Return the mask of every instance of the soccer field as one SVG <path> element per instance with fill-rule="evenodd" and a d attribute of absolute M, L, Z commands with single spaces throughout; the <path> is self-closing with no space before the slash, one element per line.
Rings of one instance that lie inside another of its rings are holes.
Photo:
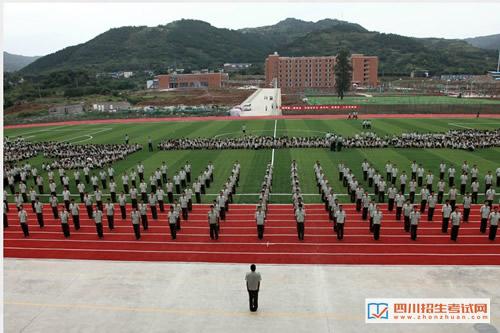
<path fill-rule="evenodd" d="M 308 102 L 313 105 L 332 104 L 363 105 L 388 105 L 425 104 L 450 105 L 489 104 L 500 104 L 500 100 L 484 99 L 476 98 L 472 99 L 468 98 L 459 98 L 447 96 L 395 96 L 379 97 L 351 96 L 345 97 L 341 100 L 335 96 L 308 96 Z"/>
<path fill-rule="evenodd" d="M 145 174 L 147 176 L 165 161 L 169 169 L 169 177 L 179 170 L 187 160 L 193 165 L 192 175 L 197 176 L 211 160 L 215 164 L 214 183 L 203 197 L 203 202 L 211 202 L 229 175 L 234 161 L 238 160 L 241 164 L 240 184 L 234 201 L 240 203 L 256 203 L 267 163 L 273 160 L 274 173 L 271 203 L 291 203 L 290 164 L 294 158 L 298 163 L 302 190 L 306 204 L 320 202 L 313 172 L 313 164 L 316 160 L 320 161 L 328 179 L 337 193 L 343 195 L 347 192 L 338 179 L 337 164 L 342 161 L 351 168 L 364 186 L 368 188 L 362 180 L 361 163 L 365 158 L 385 175 L 384 165 L 389 160 L 397 165 L 400 171 L 404 170 L 411 175 L 410 165 L 413 160 L 423 164 L 424 168 L 438 175 L 439 162 L 444 161 L 448 165 L 454 165 L 458 172 L 464 160 L 468 161 L 470 165 L 477 164 L 480 171 L 480 184 L 484 185 L 483 177 L 489 170 L 493 172 L 500 166 L 500 148 L 482 149 L 471 152 L 462 150 L 442 149 L 344 149 L 340 152 L 332 152 L 327 149 L 296 149 L 256 150 L 202 150 L 158 151 L 155 145 L 165 138 L 192 137 L 229 137 L 242 136 L 241 128 L 244 123 L 247 129 L 247 134 L 255 135 L 298 136 L 323 136 L 330 131 L 345 136 L 352 136 L 363 131 L 360 120 L 332 120 L 328 119 L 306 120 L 278 119 L 254 120 L 246 120 L 183 122 L 118 123 L 9 129 L 4 129 L 4 135 L 10 137 L 23 136 L 26 140 L 37 141 L 66 141 L 77 144 L 88 144 L 123 143 L 125 134 L 130 135 L 130 143 L 139 143 L 145 146 L 142 151 L 129 155 L 126 159 L 115 164 L 116 176 L 119 191 L 121 188 L 121 174 L 125 171 L 134 168 L 141 160 L 146 167 Z M 381 136 L 415 131 L 422 132 L 442 132 L 451 129 L 463 129 L 467 128 L 492 129 L 500 127 L 500 119 L 479 118 L 474 119 L 373 119 L 371 130 Z M 44 159 L 41 154 L 29 161 L 39 169 Z M 152 137 L 155 147 L 154 153 L 148 152 L 147 147 L 148 136 Z M 70 171 L 70 193 L 78 194 Z M 348 196 L 341 196 L 341 201 L 348 201 Z M 47 173 L 42 173 L 43 178 L 47 180 Z M 27 186 L 34 185 L 31 180 Z M 59 186 L 58 194 L 63 190 Z"/>

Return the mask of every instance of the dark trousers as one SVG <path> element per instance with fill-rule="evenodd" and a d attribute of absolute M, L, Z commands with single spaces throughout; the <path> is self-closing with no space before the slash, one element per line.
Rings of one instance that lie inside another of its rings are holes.
<path fill-rule="evenodd" d="M 304 223 L 297 223 L 297 227 L 298 239 L 300 240 L 304 240 Z"/>
<path fill-rule="evenodd" d="M 79 215 L 72 215 L 74 227 L 75 227 L 75 230 L 79 230 L 80 228 L 80 224 Z"/>
<path fill-rule="evenodd" d="M 417 183 L 419 187 L 422 187 L 423 181 L 423 177 L 418 177 L 417 179 Z"/>
<path fill-rule="evenodd" d="M 58 219 L 59 218 L 58 211 L 57 207 L 52 207 L 53 215 L 54 219 Z"/>
<path fill-rule="evenodd" d="M 182 212 L 182 217 L 184 220 L 188 220 L 188 209 L 187 207 L 185 208 L 181 208 Z M 222 209 L 221 210 L 222 212 Z"/>
<path fill-rule="evenodd" d="M 356 199 L 356 210 L 357 212 L 361 211 L 361 199 Z"/>
<path fill-rule="evenodd" d="M 498 226 L 496 225 L 492 225 L 491 227 L 490 225 L 489 239 L 491 240 L 495 240 Z"/>
<path fill-rule="evenodd" d="M 28 225 L 27 223 L 21 223 L 21 227 L 24 235 L 24 237 L 28 237 L 29 236 L 29 232 Z"/>
<path fill-rule="evenodd" d="M 339 181 L 342 181 L 343 179 L 343 172 L 339 172 Z"/>
<path fill-rule="evenodd" d="M 116 192 L 110 192 L 111 200 L 112 203 L 116 203 Z"/>
<path fill-rule="evenodd" d="M 380 231 L 381 225 L 379 224 L 374 224 L 373 227 L 374 240 L 378 240 L 380 236 Z"/>
<path fill-rule="evenodd" d="M 176 239 L 176 234 L 177 228 L 176 230 L 176 225 L 175 223 L 171 223 L 170 225 L 169 223 L 169 226 L 171 234 L 171 239 Z"/>
<path fill-rule="evenodd" d="M 104 189 L 108 188 L 106 186 L 106 180 L 105 179 L 101 179 L 102 188 Z"/>
<path fill-rule="evenodd" d="M 44 190 L 43 185 L 38 185 L 39 194 L 44 194 Z"/>
<path fill-rule="evenodd" d="M 141 215 L 141 221 L 143 226 L 143 230 L 147 230 L 148 228 L 148 222 L 147 215 Z"/>
<path fill-rule="evenodd" d="M 69 224 L 67 223 L 61 223 L 63 233 L 65 238 L 71 237 L 70 236 L 70 231 Z"/>
<path fill-rule="evenodd" d="M 409 199 L 411 203 L 414 203 L 415 197 L 415 192 L 410 192 L 409 195 Z"/>
<path fill-rule="evenodd" d="M 406 184 L 401 184 L 400 186 L 400 190 L 402 194 L 406 194 L 405 193 Z"/>
<path fill-rule="evenodd" d="M 384 203 L 385 201 L 385 193 L 383 191 L 379 191 L 379 203 Z"/>
<path fill-rule="evenodd" d="M 191 172 L 187 172 L 186 175 L 187 182 L 190 183 L 191 181 Z"/>
<path fill-rule="evenodd" d="M 160 212 L 164 212 L 164 201 L 162 200 L 158 200 Z"/>
<path fill-rule="evenodd" d="M 368 177 L 368 172 L 367 171 L 363 171 L 363 177 L 364 181 L 367 181 Z"/>
<path fill-rule="evenodd" d="M 125 218 L 126 220 L 126 208 L 127 207 L 123 206 L 120 205 L 121 218 L 124 220 Z"/>
<path fill-rule="evenodd" d="M 131 199 L 131 203 L 132 207 L 137 209 L 138 208 L 138 204 L 137 199 Z"/>
<path fill-rule="evenodd" d="M 96 223 L 96 228 L 97 234 L 99 238 L 103 238 L 103 228 L 102 223 Z"/>
<path fill-rule="evenodd" d="M 253 290 L 248 290 L 249 296 L 249 305 L 250 311 L 254 312 L 257 311 L 258 307 L 258 290 L 252 291 Z"/>
<path fill-rule="evenodd" d="M 81 202 L 82 204 L 84 201 L 84 193 L 82 192 L 79 193 Z"/>
<path fill-rule="evenodd" d="M 173 203 L 174 197 L 172 192 L 168 192 L 167 194 L 168 200 L 169 203 Z"/>
<path fill-rule="evenodd" d="M 427 200 L 421 200 L 420 211 L 422 213 L 426 212 L 425 211 L 426 206 L 427 204 Z"/>
<path fill-rule="evenodd" d="M 136 240 L 139 240 L 141 238 L 140 231 L 140 225 L 138 224 L 133 224 L 133 228 Z"/>
<path fill-rule="evenodd" d="M 147 202 L 147 193 L 145 192 L 141 192 L 141 199 L 143 202 Z"/>
<path fill-rule="evenodd" d="M 66 210 L 69 211 L 70 207 L 70 202 L 69 200 L 65 200 L 64 202 Z"/>
<path fill-rule="evenodd" d="M 457 225 L 453 225 L 451 231 L 451 240 L 452 240 L 456 241 L 458 236 L 459 228 L 459 226 Z"/>
<path fill-rule="evenodd" d="M 91 219 L 93 218 L 93 209 L 92 205 L 88 205 L 88 207 L 86 204 L 87 215 L 88 213 L 88 218 Z"/>
<path fill-rule="evenodd" d="M 96 201 L 97 206 L 99 210 L 103 211 L 103 205 L 102 200 L 98 200 L 100 201 Z"/>
<path fill-rule="evenodd" d="M 442 224 L 442 231 L 443 233 L 447 233 L 448 229 L 449 219 L 449 217 L 445 218 L 446 217 L 443 217 Z"/>
<path fill-rule="evenodd" d="M 192 211 L 192 204 L 193 204 L 191 199 L 189 199 L 188 202 L 188 211 Z"/>
<path fill-rule="evenodd" d="M 400 221 L 401 220 L 402 208 L 403 207 L 396 207 L 396 220 Z"/>
<path fill-rule="evenodd" d="M 257 229 L 258 237 L 259 239 L 263 239 L 264 229 L 264 225 L 257 225 Z"/>
<path fill-rule="evenodd" d="M 202 183 L 200 187 L 201 194 L 205 194 L 206 192 L 204 183 Z"/>
<path fill-rule="evenodd" d="M 162 173 L 162 179 L 163 183 L 167 183 L 168 179 L 167 175 L 166 173 Z"/>
<path fill-rule="evenodd" d="M 8 226 L 8 217 L 5 211 L 4 210 L 3 217 L 3 226 L 4 228 L 8 228 L 9 224 Z"/>
<path fill-rule="evenodd" d="M 433 219 L 434 212 L 435 208 L 433 207 L 429 207 L 428 210 L 428 221 L 432 221 Z"/>
<path fill-rule="evenodd" d="M 455 209 L 456 204 L 456 200 L 450 200 L 450 205 L 452 209 L 453 212 Z"/>
<path fill-rule="evenodd" d="M 157 208 L 156 206 L 150 206 L 150 208 L 152 216 L 153 219 L 156 220 L 158 219 Z"/>
<path fill-rule="evenodd" d="M 114 216 L 112 215 L 107 215 L 107 217 L 108 225 L 109 229 L 113 230 L 114 228 Z"/>
<path fill-rule="evenodd" d="M 478 192 L 472 192 L 471 199 L 473 204 L 477 204 L 478 200 Z"/>
<path fill-rule="evenodd" d="M 471 208 L 464 208 L 463 211 L 463 218 L 464 222 L 468 222 L 469 221 L 470 209 Z"/>
<path fill-rule="evenodd" d="M 369 177 L 371 178 L 368 178 L 368 183 L 369 187 L 372 187 L 373 185 L 373 178 Z"/>
<path fill-rule="evenodd" d="M 487 232 L 486 231 L 487 225 L 487 218 L 481 218 L 480 228 L 480 232 L 483 233 Z"/>
<path fill-rule="evenodd" d="M 412 225 L 410 226 L 411 238 L 412 240 L 416 240 L 417 238 L 417 231 L 418 225 Z"/>
<path fill-rule="evenodd" d="M 367 207 L 363 207 L 362 212 L 362 220 L 366 220 L 368 215 L 368 209 Z"/>
<path fill-rule="evenodd" d="M 342 223 L 338 223 L 336 224 L 337 238 L 338 240 L 342 240 L 344 235 L 344 224 Z"/>
<path fill-rule="evenodd" d="M 180 217 L 177 217 L 176 224 L 176 228 L 177 230 L 181 230 L 181 221 Z"/>
<path fill-rule="evenodd" d="M 216 224 L 210 224 L 210 238 L 213 239 L 218 239 L 218 229 Z"/>
<path fill-rule="evenodd" d="M 388 201 L 388 211 L 392 211 L 394 207 L 394 203 L 395 199 L 393 198 L 389 198 Z"/>
<path fill-rule="evenodd" d="M 443 201 L 444 192 L 443 191 L 439 191 L 437 197 L 437 201 L 440 205 Z"/>
<path fill-rule="evenodd" d="M 453 186 L 454 184 L 454 177 L 449 177 L 449 187 Z"/>
<path fill-rule="evenodd" d="M 85 175 L 85 179 L 87 184 L 90 183 L 90 175 Z"/>
<path fill-rule="evenodd" d="M 460 189 L 460 194 L 463 195 L 465 194 L 466 188 L 466 184 L 461 184 Z"/>
<path fill-rule="evenodd" d="M 184 188 L 186 187 L 186 181 L 187 180 L 183 179 L 181 181 L 181 187 Z"/>
<path fill-rule="evenodd" d="M 43 215 L 44 214 L 40 213 L 35 214 L 37 215 L 37 220 L 40 227 L 44 227 L 44 222 Z"/>
<path fill-rule="evenodd" d="M 411 231 L 410 230 L 410 220 L 409 216 L 404 216 L 404 230 L 407 232 Z"/>
<path fill-rule="evenodd" d="M 124 184 L 123 187 L 124 193 L 128 194 L 129 192 L 129 186 L 128 184 Z"/>
<path fill-rule="evenodd" d="M 176 184 L 175 187 L 176 194 L 180 194 L 181 187 L 180 184 Z"/>
<path fill-rule="evenodd" d="M 195 193 L 196 203 L 200 204 L 198 203 L 201 203 L 201 196 L 200 192 L 197 192 Z"/>

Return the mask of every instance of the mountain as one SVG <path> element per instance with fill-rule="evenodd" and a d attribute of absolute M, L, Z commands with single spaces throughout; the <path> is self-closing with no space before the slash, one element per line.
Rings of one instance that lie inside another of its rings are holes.
<path fill-rule="evenodd" d="M 13 54 L 7 52 L 3 52 L 3 60 L 4 72 L 11 72 L 19 70 L 24 67 L 31 63 L 40 58 L 40 56 L 31 56 L 33 57 Z"/>
<path fill-rule="evenodd" d="M 464 39 L 465 41 L 474 46 L 477 47 L 485 49 L 498 50 L 500 49 L 500 34 L 496 34 L 494 35 L 483 36 L 477 37 Z"/>
<path fill-rule="evenodd" d="M 394 34 L 387 34 L 375 32 L 340 32 L 331 29 L 318 32 L 310 33 L 303 37 L 296 39 L 285 47 L 282 53 L 293 56 L 336 54 L 343 46 L 353 53 L 361 53 L 367 55 L 377 55 L 379 59 L 379 72 L 387 75 L 408 74 L 414 69 L 425 69 L 433 73 L 476 73 L 480 74 L 492 68 L 496 61 L 496 55 L 494 51 L 480 49 L 470 45 L 464 41 L 458 40 L 431 38 L 416 38 L 406 37 Z"/>
<path fill-rule="evenodd" d="M 452 40 L 432 38 L 415 38 L 369 31 L 357 24 L 331 19 L 310 22 L 289 18 L 274 25 L 236 30 L 218 28 L 202 21 L 186 19 L 155 27 L 122 27 L 109 30 L 85 43 L 69 47 L 41 58 L 22 69 L 22 74 L 39 74 L 68 69 L 75 70 L 86 70 L 90 72 L 151 69 L 162 72 L 171 67 L 190 69 L 219 68 L 224 62 L 249 62 L 261 66 L 268 54 L 277 51 L 282 55 L 296 56 L 317 55 L 335 55 L 341 47 L 346 47 L 353 53 L 363 53 L 367 55 L 376 55 L 380 57 L 380 72 L 386 74 L 409 74 L 414 68 L 427 69 L 434 73 L 482 73 L 496 65 L 496 55 L 494 51 L 475 47 L 462 40 Z"/>
<path fill-rule="evenodd" d="M 368 32 L 363 27 L 357 24 L 347 22 L 334 19 L 325 19 L 314 22 L 304 21 L 293 18 L 288 18 L 274 25 L 252 28 L 248 28 L 240 29 L 239 31 L 246 34 L 251 33 L 257 34 L 264 38 L 270 39 L 276 46 L 281 46 L 290 42 L 296 38 L 304 36 L 312 32 L 330 29 L 337 31 L 354 32 Z"/>

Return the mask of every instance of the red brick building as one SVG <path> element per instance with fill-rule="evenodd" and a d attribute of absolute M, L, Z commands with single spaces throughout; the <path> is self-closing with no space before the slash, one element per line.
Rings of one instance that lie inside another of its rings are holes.
<path fill-rule="evenodd" d="M 278 87 L 287 90 L 301 90 L 309 88 L 333 88 L 335 85 L 335 79 L 334 68 L 336 60 L 336 56 L 304 57 L 281 57 L 277 53 L 269 55 L 265 62 L 265 67 L 266 85 L 272 85 L 275 77 L 277 80 Z M 359 54 L 354 54 L 351 56 L 352 72 L 352 83 L 364 86 L 378 86 L 378 57 L 374 56 L 366 56 Z"/>
<path fill-rule="evenodd" d="M 228 73 L 200 73 L 198 74 L 177 74 L 159 75 L 155 77 L 155 88 L 161 89 L 188 88 L 218 88 L 222 87 L 224 81 L 228 79 Z"/>

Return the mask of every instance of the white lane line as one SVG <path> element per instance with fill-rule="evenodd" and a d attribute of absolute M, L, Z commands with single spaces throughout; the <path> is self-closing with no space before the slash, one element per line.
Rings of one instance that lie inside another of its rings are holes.
<path fill-rule="evenodd" d="M 235 234 L 221 233 L 220 236 L 231 237 L 257 237 L 256 233 L 238 234 L 240 233 Z M 297 237 L 297 233 L 289 233 L 283 234 L 267 234 L 264 236 L 268 238 L 279 237 Z M 112 236 L 125 235 L 133 237 L 133 230 L 128 233 L 120 232 L 111 232 L 104 230 L 104 235 Z M 450 239 L 450 234 L 443 234 L 441 235 L 418 235 L 418 238 L 441 238 Z M 207 226 L 207 234 L 200 234 L 178 233 L 178 235 L 193 237 L 200 237 L 207 238 L 209 230 Z M 336 238 L 338 236 L 332 232 L 331 234 L 321 234 L 311 235 L 308 237 L 329 238 Z M 404 234 L 386 235 L 380 236 L 383 238 L 409 238 L 409 233 Z M 361 234 L 347 234 L 346 237 L 360 237 L 373 239 L 373 235 L 366 233 Z M 459 235 L 459 238 L 476 238 L 485 239 L 487 235 L 482 234 L 480 235 Z M 164 235 L 170 237 L 170 232 L 160 233 L 156 233 L 146 232 L 142 235 Z M 96 235 L 96 232 L 75 232 L 75 234 L 90 235 Z M 62 234 L 62 232 L 47 232 L 43 231 L 37 233 L 44 234 Z M 456 244 L 449 243 L 448 246 L 453 246 Z M 224 226 L 220 229 L 224 231 Z M 387 245 L 391 245 L 391 243 L 386 243 Z M 71 239 L 66 241 L 71 242 Z M 410 242 L 408 246 L 412 245 Z"/>
<path fill-rule="evenodd" d="M 471 127 L 465 126 L 455 123 L 448 123 L 448 125 L 449 125 L 462 128 L 468 129 L 472 129 Z"/>
<path fill-rule="evenodd" d="M 462 254 L 452 253 L 448 254 L 436 253 L 374 253 L 368 253 L 362 252 L 354 253 L 331 253 L 309 252 L 256 252 L 224 251 L 180 251 L 158 250 L 136 250 L 104 249 L 86 249 L 64 248 L 41 248 L 5 247 L 6 250 L 52 251 L 56 250 L 80 252 L 100 252 L 98 253 L 106 252 L 129 253 L 154 253 L 177 254 L 201 254 L 234 255 L 272 255 L 311 256 L 309 255 L 316 256 L 445 256 L 443 257 L 452 256 L 472 257 L 479 256 L 485 256 L 500 257 L 500 253 L 496 254 L 489 253 L 473 254 Z"/>
<path fill-rule="evenodd" d="M 274 166 L 274 159 L 275 153 L 275 149 L 273 148 L 272 150 L 271 165 Z M 277 124 L 277 119 L 275 119 L 274 130 L 273 138 L 276 138 Z"/>
<path fill-rule="evenodd" d="M 98 128 L 100 129 L 96 129 L 88 134 L 86 134 L 74 137 L 64 141 L 68 142 L 75 144 L 73 143 L 78 143 L 88 141 L 93 139 L 93 135 L 106 131 L 112 130 L 114 128 Z M 73 140 L 82 137 L 86 137 L 87 138 L 81 140 L 70 142 Z"/>
<path fill-rule="evenodd" d="M 482 247 L 487 247 L 491 246 L 496 247 L 500 246 L 500 243 L 492 244 L 424 244 L 400 243 L 346 243 L 342 242 L 330 243 L 295 243 L 287 242 L 281 243 L 270 243 L 270 245 L 276 245 L 291 246 L 295 245 L 306 246 L 400 246 L 423 247 L 437 246 L 438 247 L 448 247 L 452 245 L 454 249 L 456 247 L 473 247 L 477 246 Z M 86 243 L 110 243 L 133 244 L 156 244 L 179 245 L 214 245 L 210 242 L 180 242 L 167 240 L 165 241 L 128 241 L 88 240 L 70 240 L 71 242 Z M 3 239 L 6 241 L 30 241 L 53 242 L 69 242 L 65 239 L 26 239 L 23 238 L 19 239 Z M 217 242 L 216 245 L 268 245 L 263 243 L 249 242 Z"/>
<path fill-rule="evenodd" d="M 312 130 L 290 129 L 287 129 L 283 128 L 284 129 L 277 129 L 279 130 L 289 132 L 299 132 L 312 133 L 312 132 L 316 133 L 327 134 L 328 133 L 324 131 Z M 229 132 L 220 134 L 214 136 L 214 138 L 218 138 L 223 136 L 227 136 L 233 134 L 239 134 L 242 132 Z M 251 134 L 249 133 L 254 133 L 258 134 L 262 132 L 273 132 L 276 130 L 262 130 L 248 131 L 247 129 L 246 133 Z"/>

